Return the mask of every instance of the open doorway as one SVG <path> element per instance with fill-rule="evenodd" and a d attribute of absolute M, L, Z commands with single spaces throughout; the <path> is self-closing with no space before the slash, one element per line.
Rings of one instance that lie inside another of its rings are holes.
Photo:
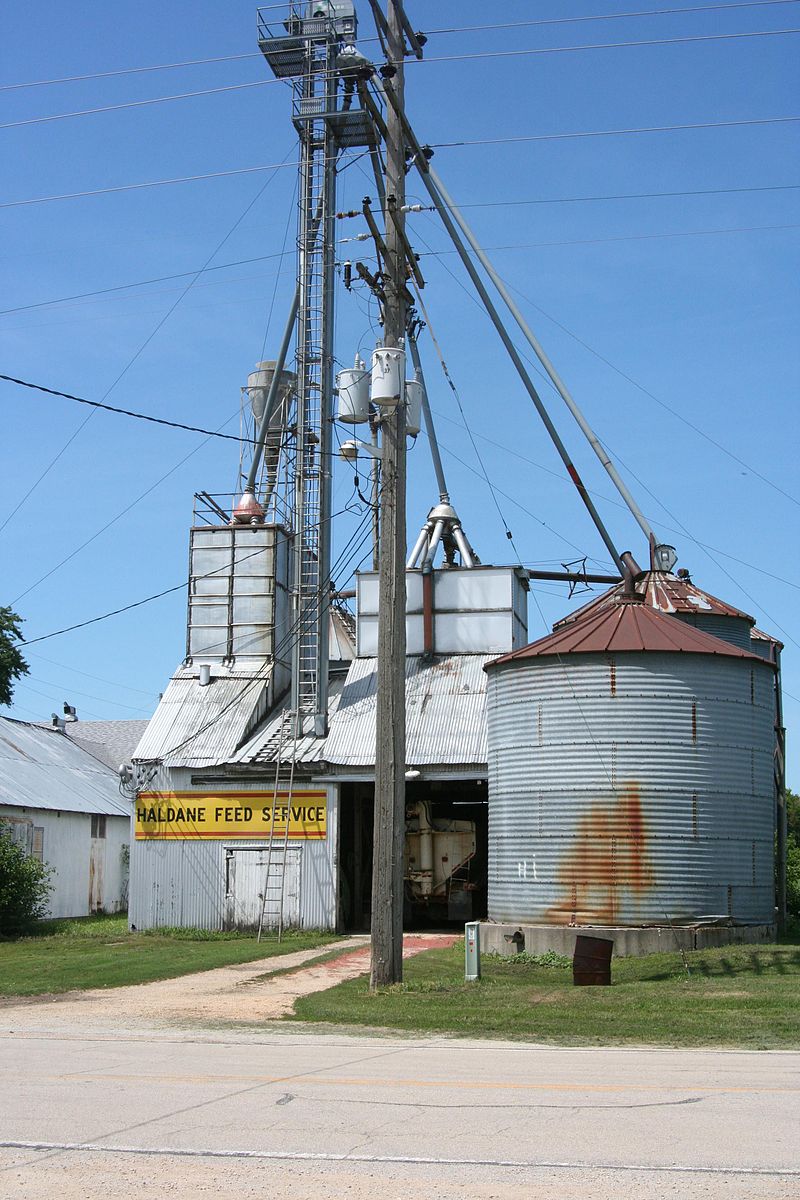
<path fill-rule="evenodd" d="M 408 782 L 406 789 L 406 829 L 404 929 L 459 928 L 467 921 L 485 918 L 487 908 L 488 864 L 488 831 L 486 783 L 482 780 Z M 339 927 L 347 932 L 367 932 L 370 926 L 374 805 L 374 788 L 371 782 L 341 784 L 340 803 L 339 880 Z"/>

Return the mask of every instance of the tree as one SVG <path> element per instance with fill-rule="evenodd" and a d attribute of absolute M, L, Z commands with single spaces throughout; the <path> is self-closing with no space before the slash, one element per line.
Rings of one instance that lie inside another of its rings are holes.
<path fill-rule="evenodd" d="M 17 937 L 28 931 L 35 923 L 46 915 L 49 894 L 53 887 L 50 881 L 51 869 L 29 855 L 14 840 L 7 825 L 0 821 L 0 937 Z"/>
<path fill-rule="evenodd" d="M 789 914 L 796 917 L 800 917 L 800 796 L 786 788 L 785 796 L 787 811 L 787 825 L 788 829 L 787 848 L 787 879 L 786 883 L 787 907 Z"/>
<path fill-rule="evenodd" d="M 20 626 L 23 619 L 8 606 L 0 606 L 0 705 L 11 705 L 13 693 L 13 681 L 28 673 L 29 669 L 16 643 L 22 640 Z"/>

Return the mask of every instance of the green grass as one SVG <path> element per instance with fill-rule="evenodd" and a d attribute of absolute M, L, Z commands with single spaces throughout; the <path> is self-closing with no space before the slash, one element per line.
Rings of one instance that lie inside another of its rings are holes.
<path fill-rule="evenodd" d="M 123 915 L 43 922 L 34 936 L 0 943 L 0 996 L 22 996 L 138 984 L 325 945 L 335 939 L 335 935 L 313 932 L 287 932 L 282 942 L 264 941 L 258 945 L 254 934 L 218 933 L 194 929 L 164 929 L 132 933 L 127 929 L 127 918 Z"/>
<path fill-rule="evenodd" d="M 608 1044 L 649 1044 L 671 1046 L 723 1045 L 762 1048 L 800 1046 L 800 940 L 767 946 L 736 946 L 687 954 L 689 978 L 678 953 L 612 961 L 612 987 L 573 987 L 570 967 L 485 956 L 481 981 L 467 985 L 463 977 L 463 942 L 452 949 L 422 953 L 404 963 L 404 982 L 371 995 L 365 978 L 345 982 L 331 989 L 301 998 L 295 1005 L 295 1019 L 420 1032 L 519 1039 L 575 1045 Z"/>

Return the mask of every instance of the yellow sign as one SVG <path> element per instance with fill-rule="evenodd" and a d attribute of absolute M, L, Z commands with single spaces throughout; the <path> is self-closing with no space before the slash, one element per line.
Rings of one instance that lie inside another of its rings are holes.
<path fill-rule="evenodd" d="M 199 792 L 143 792 L 139 794 L 135 809 L 135 840 L 264 839 L 272 834 L 284 838 L 288 821 L 288 840 L 324 840 L 327 835 L 326 790 L 294 790 L 274 792 L 223 792 L 216 794 L 203 794 Z"/>

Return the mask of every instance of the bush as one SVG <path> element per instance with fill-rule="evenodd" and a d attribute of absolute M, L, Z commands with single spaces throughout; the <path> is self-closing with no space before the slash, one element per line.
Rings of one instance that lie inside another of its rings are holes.
<path fill-rule="evenodd" d="M 27 932 L 46 914 L 48 898 L 52 888 L 50 881 L 51 869 L 27 854 L 13 839 L 7 827 L 0 822 L 0 937 L 10 938 L 17 937 Z"/>
<path fill-rule="evenodd" d="M 790 916 L 800 917 L 800 845 L 791 835 L 788 840 L 787 853 L 786 891 L 787 905 L 787 910 Z"/>

